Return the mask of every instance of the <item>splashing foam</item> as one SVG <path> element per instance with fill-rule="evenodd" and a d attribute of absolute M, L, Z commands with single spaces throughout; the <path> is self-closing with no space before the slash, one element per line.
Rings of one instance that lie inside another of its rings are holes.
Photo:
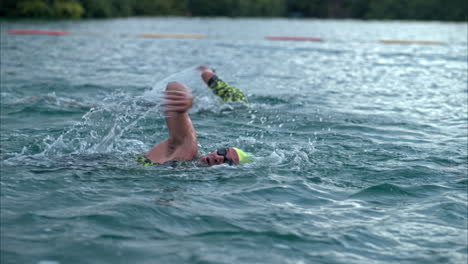
<path fill-rule="evenodd" d="M 43 141 L 45 149 L 40 155 L 85 154 L 108 153 L 116 152 L 121 153 L 140 153 L 145 151 L 150 147 L 140 140 L 126 137 L 127 133 L 139 129 L 139 124 L 149 118 L 165 118 L 161 109 L 162 97 L 167 83 L 171 81 L 177 81 L 189 86 L 196 101 L 190 112 L 193 113 L 206 111 L 219 112 L 231 107 L 229 104 L 222 105 L 220 99 L 209 90 L 200 78 L 200 74 L 193 66 L 182 71 L 169 76 L 162 80 L 156 81 L 151 90 L 145 92 L 140 96 L 129 99 L 127 93 L 121 92 L 114 93 L 105 98 L 102 104 L 90 109 L 82 118 L 82 119 L 57 138 L 46 137 Z"/>

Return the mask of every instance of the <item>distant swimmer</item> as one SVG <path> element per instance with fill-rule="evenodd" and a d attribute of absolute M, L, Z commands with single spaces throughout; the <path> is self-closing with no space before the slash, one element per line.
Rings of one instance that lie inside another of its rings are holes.
<path fill-rule="evenodd" d="M 164 98 L 168 101 L 163 102 L 166 124 L 168 129 L 169 137 L 153 147 L 143 156 L 137 157 L 136 160 L 146 166 L 150 166 L 156 164 L 162 164 L 174 161 L 189 161 L 198 160 L 202 165 L 209 166 L 218 165 L 226 163 L 230 165 L 237 164 L 242 164 L 253 161 L 251 155 L 235 147 L 230 147 L 222 148 L 200 157 L 198 157 L 198 151 L 197 136 L 191 120 L 187 111 L 192 107 L 193 101 L 193 97 L 187 87 L 181 83 L 177 82 L 169 82 L 167 85 Z M 202 78 L 212 90 L 216 94 L 221 97 L 224 101 L 247 101 L 243 93 L 236 88 L 225 83 L 215 75 L 212 70 L 205 66 L 197 67 L 202 73 Z"/>

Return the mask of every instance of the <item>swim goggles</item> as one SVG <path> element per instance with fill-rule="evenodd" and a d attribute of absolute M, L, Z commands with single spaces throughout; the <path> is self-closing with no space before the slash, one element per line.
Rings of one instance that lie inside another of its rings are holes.
<path fill-rule="evenodd" d="M 234 162 L 230 159 L 227 158 L 227 154 L 228 150 L 227 148 L 222 148 L 217 150 L 217 155 L 225 157 L 224 158 L 224 162 L 222 163 L 228 163 L 229 165 L 233 165 Z"/>

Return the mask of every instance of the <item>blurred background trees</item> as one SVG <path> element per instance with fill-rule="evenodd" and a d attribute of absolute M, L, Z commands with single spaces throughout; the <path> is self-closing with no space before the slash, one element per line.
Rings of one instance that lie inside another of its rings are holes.
<path fill-rule="evenodd" d="M 455 21 L 468 21 L 468 1 L 464 0 L 0 0 L 0 17 L 56 18 L 98 18 L 140 16 L 211 16 L 246 17 L 297 17 L 332 18 L 380 19 L 442 20 Z"/>

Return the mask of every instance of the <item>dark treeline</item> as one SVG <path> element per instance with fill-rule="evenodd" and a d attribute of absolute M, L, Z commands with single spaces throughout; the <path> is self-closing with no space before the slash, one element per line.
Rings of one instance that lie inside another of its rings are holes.
<path fill-rule="evenodd" d="M 332 18 L 380 19 L 442 20 L 449 21 L 468 21 L 468 0 L 0 0 L 0 17 L 54 18 L 98 18 L 140 16 L 164 16 L 168 15 L 181 16 L 217 16 L 240 17 L 297 17 Z"/>

